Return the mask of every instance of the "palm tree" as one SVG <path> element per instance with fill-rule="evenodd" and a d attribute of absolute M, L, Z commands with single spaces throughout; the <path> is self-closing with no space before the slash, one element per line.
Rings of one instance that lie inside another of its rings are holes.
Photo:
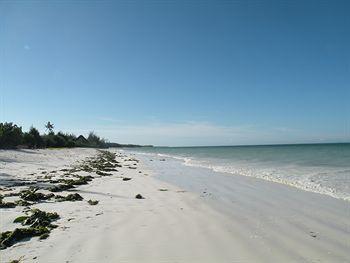
<path fill-rule="evenodd" d="M 48 130 L 50 135 L 51 134 L 53 133 L 54 125 L 54 124 L 49 121 L 48 121 L 46 125 L 45 126 L 47 132 Z"/>

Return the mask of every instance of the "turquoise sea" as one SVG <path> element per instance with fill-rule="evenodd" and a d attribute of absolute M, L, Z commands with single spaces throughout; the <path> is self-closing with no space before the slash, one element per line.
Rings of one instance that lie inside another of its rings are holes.
<path fill-rule="evenodd" d="M 338 144 L 315 144 L 281 145 L 245 146 L 179 147 L 153 147 L 135 148 L 130 150 L 137 153 L 150 156 L 150 158 L 173 158 L 181 161 L 183 165 L 192 166 L 196 166 L 211 169 L 216 172 L 224 173 L 228 175 L 237 175 L 254 177 L 275 182 L 289 185 L 309 191 L 325 194 L 341 199 L 350 200 L 350 143 L 340 143 Z"/>

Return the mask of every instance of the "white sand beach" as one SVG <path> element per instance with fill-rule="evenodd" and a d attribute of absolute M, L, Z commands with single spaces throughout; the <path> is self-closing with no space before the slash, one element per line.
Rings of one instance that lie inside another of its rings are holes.
<path fill-rule="evenodd" d="M 101 176 L 91 173 L 96 178 L 87 184 L 58 194 L 78 193 L 83 197 L 84 201 L 68 202 L 43 201 L 32 206 L 47 212 L 57 212 L 61 218 L 54 223 L 58 225 L 45 240 L 40 240 L 36 237 L 20 242 L 0 251 L 0 262 L 9 262 L 18 258 L 23 262 L 350 262 L 350 207 L 349 202 L 253 178 L 220 175 L 211 176 L 203 169 L 187 167 L 179 167 L 179 164 L 167 159 L 163 161 L 136 157 L 137 161 L 113 149 L 109 150 L 118 153 L 116 159 L 122 166 L 113 171 L 111 176 Z M 7 186 L 17 182 L 42 179 L 48 174 L 57 179 L 65 173 L 60 169 L 69 169 L 78 163 L 97 154 L 97 150 L 93 149 L 74 148 L 57 150 L 51 149 L 38 150 L 0 151 L 0 180 L 1 194 L 9 193 Z M 1 232 L 12 230 L 21 225 L 12 221 L 23 213 L 24 207 L 18 206 L 14 208 L 0 208 L 0 228 Z M 97 205 L 90 205 L 86 202 L 90 199 L 100 201 Z M 12 193 L 29 186 L 11 187 Z M 135 199 L 136 194 L 141 194 L 145 199 Z M 78 171 L 78 175 L 88 175 L 88 172 Z M 10 201 L 17 197 L 7 197 L 3 200 Z M 132 178 L 123 182 L 124 177 Z"/>

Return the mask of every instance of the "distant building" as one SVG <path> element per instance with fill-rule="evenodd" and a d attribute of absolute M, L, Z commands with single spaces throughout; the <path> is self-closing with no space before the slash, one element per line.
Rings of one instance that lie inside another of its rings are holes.
<path fill-rule="evenodd" d="M 88 142 L 88 141 L 83 135 L 79 135 L 76 139 L 76 141 L 75 139 L 76 143 L 81 144 L 87 144 Z"/>

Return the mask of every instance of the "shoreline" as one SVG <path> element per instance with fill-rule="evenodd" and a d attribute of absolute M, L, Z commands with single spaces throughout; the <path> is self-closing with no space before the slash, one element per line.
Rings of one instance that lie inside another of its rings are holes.
<path fill-rule="evenodd" d="M 189 156 L 187 157 L 179 155 L 174 155 L 166 153 L 150 152 L 141 152 L 130 149 L 126 149 L 124 150 L 130 154 L 135 154 L 144 159 L 163 159 L 163 158 L 176 160 L 177 161 L 181 161 L 180 165 L 202 169 L 202 168 L 210 170 L 215 174 L 224 174 L 228 176 L 248 177 L 256 179 L 279 184 L 295 188 L 301 190 L 318 194 L 329 196 L 336 199 L 350 202 L 350 193 L 347 189 L 343 192 L 325 185 L 322 182 L 318 182 L 312 179 L 310 181 L 304 179 L 299 181 L 295 177 L 291 178 L 280 176 L 271 176 L 263 170 L 261 171 L 252 169 L 251 171 L 242 171 L 243 168 L 231 169 L 233 168 L 228 168 L 219 164 L 211 163 L 204 161 L 199 158 Z M 343 145 L 346 143 L 329 143 L 332 145 Z M 289 146 L 291 145 L 273 145 L 271 146 L 278 147 Z M 281 171 L 283 167 L 276 167 L 277 170 Z M 296 144 L 295 146 L 303 146 L 304 144 Z M 257 145 L 263 147 L 270 145 Z M 219 146 L 222 147 L 233 147 L 231 146 Z M 293 175 L 293 170 L 289 172 Z M 314 144 L 317 145 L 326 145 L 324 144 Z M 183 149 L 187 147 L 179 147 Z M 200 147 L 193 147 L 196 148 L 202 148 Z M 209 147 L 202 147 L 205 148 L 211 148 Z M 192 146 L 187 148 L 193 148 Z M 335 174 L 337 171 L 333 171 Z M 306 145 L 312 145 L 310 144 L 305 144 Z M 236 147 L 241 147 L 239 146 L 233 146 Z M 256 147 L 255 145 L 251 147 Z M 245 147 L 249 146 L 241 146 Z"/>
<path fill-rule="evenodd" d="M 39 241 L 37 237 L 25 242 L 20 242 L 0 252 L 0 258 L 2 263 L 22 257 L 23 262 L 112 262 L 222 262 L 247 261 L 251 262 L 296 261 L 346 262 L 349 257 L 350 240 L 348 219 L 350 210 L 348 204 L 330 197 L 326 197 L 285 186 L 280 187 L 251 178 L 226 178 L 208 173 L 199 168 L 180 166 L 175 162 L 167 160 L 150 162 L 140 157 L 135 169 L 130 169 L 125 159 L 136 156 L 127 153 L 128 157 L 117 157 L 117 161 L 123 165 L 113 175 L 97 178 L 90 183 L 65 192 L 78 193 L 84 197 L 84 201 L 70 202 L 43 202 L 32 206 L 48 211 L 56 211 L 61 217 L 57 222 L 58 228 L 54 229 L 47 240 Z M 95 154 L 95 149 L 69 149 L 29 151 L 25 153 L 0 152 L 1 173 L 16 176 L 38 172 L 38 168 L 50 170 L 66 167 Z M 22 211 L 23 207 L 1 209 L 1 232 L 16 227 L 12 222 Z M 86 203 L 88 199 L 100 200 L 97 205 L 91 206 Z M 134 197 L 139 193 L 146 198 L 139 200 Z M 121 177 L 129 177 L 129 181 L 123 181 Z M 111 148 L 111 152 L 120 152 Z"/>

